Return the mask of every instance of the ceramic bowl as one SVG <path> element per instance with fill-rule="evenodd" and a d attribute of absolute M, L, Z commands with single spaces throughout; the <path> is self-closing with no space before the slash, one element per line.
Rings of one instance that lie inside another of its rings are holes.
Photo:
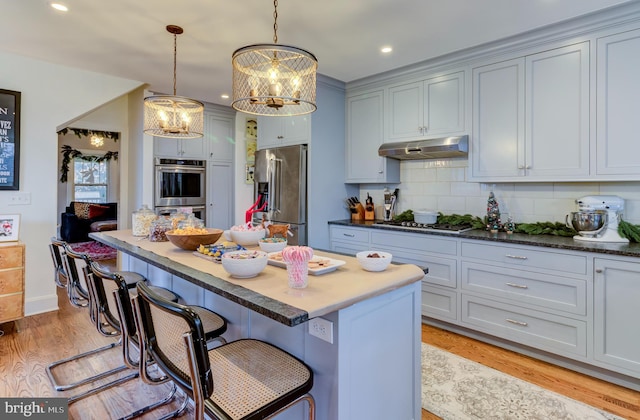
<path fill-rule="evenodd" d="M 277 238 L 264 238 L 259 240 L 259 245 L 261 250 L 267 252 L 267 253 L 276 252 L 282 251 L 287 245 L 287 240 L 284 238 Z"/>
<path fill-rule="evenodd" d="M 259 230 L 229 230 L 225 231 L 225 237 L 229 240 L 243 246 L 253 246 L 257 245 L 259 240 L 265 237 L 266 229 L 261 229 Z"/>
<path fill-rule="evenodd" d="M 384 271 L 392 261 L 392 254 L 385 252 L 381 251 L 370 250 L 356 253 L 356 257 L 361 266 L 364 270 L 373 272 Z"/>
<path fill-rule="evenodd" d="M 207 233 L 199 234 L 173 234 L 174 230 L 168 231 L 165 234 L 169 241 L 174 245 L 185 250 L 196 250 L 201 245 L 206 245 L 215 243 L 219 239 L 223 232 L 221 229 L 210 228 L 206 228 Z"/>
<path fill-rule="evenodd" d="M 266 266 L 268 261 L 267 253 L 263 251 L 251 250 L 239 251 L 225 252 L 220 259 L 224 270 L 228 272 L 232 277 L 241 278 L 249 278 L 254 277 L 260 273 Z"/>

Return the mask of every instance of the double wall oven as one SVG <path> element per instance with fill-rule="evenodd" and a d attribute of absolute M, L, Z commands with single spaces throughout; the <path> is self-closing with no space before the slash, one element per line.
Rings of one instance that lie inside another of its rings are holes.
<path fill-rule="evenodd" d="M 155 158 L 155 177 L 154 200 L 154 209 L 157 214 L 167 214 L 180 208 L 190 207 L 197 218 L 205 220 L 206 208 L 206 161 L 202 160 Z"/>

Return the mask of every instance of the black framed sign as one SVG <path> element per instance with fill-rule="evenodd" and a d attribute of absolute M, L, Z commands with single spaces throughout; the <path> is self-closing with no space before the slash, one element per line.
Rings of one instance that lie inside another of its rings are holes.
<path fill-rule="evenodd" d="M 19 172 L 20 120 L 20 102 L 21 92 L 0 89 L 0 190 L 19 190 Z"/>

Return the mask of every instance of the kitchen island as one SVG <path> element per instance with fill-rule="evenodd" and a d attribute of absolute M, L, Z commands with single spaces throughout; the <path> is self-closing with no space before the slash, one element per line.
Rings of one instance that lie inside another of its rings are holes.
<path fill-rule="evenodd" d="M 316 400 L 317 419 L 420 419 L 421 284 L 425 272 L 413 264 L 393 265 L 383 272 L 373 273 L 362 270 L 354 257 L 324 252 L 315 254 L 346 262 L 334 271 L 318 276 L 310 276 L 308 289 L 288 289 L 286 269 L 268 265 L 257 277 L 249 279 L 234 279 L 225 272 L 221 265 L 178 248 L 167 242 L 153 242 L 135 237 L 128 230 L 91 233 L 91 238 L 122 251 L 119 264 L 122 269 L 135 271 L 146 276 L 152 284 L 172 289 L 188 303 L 209 307 L 224 316 L 230 324 L 225 337 L 229 340 L 250 337 L 273 343 L 305 361 L 314 371 L 313 395 Z M 278 419 L 302 419 L 305 407 L 300 407 L 278 415 Z"/>

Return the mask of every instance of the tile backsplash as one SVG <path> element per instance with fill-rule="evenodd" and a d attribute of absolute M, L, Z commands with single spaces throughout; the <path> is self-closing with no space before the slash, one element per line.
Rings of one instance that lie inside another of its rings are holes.
<path fill-rule="evenodd" d="M 372 197 L 376 206 L 376 216 L 382 218 L 383 191 L 386 186 L 391 190 L 399 187 L 399 197 L 396 214 L 408 209 L 425 209 L 436 210 L 446 214 L 469 214 L 481 217 L 486 216 L 486 208 L 489 192 L 493 191 L 499 204 L 503 220 L 510 214 L 516 223 L 527 223 L 548 221 L 557 222 L 564 222 L 566 214 L 576 210 L 575 199 L 587 195 L 616 195 L 625 199 L 625 209 L 623 219 L 634 224 L 640 224 L 640 182 L 605 182 L 547 183 L 508 183 L 488 184 L 465 181 L 468 164 L 467 159 L 446 159 L 448 160 L 401 161 L 401 184 L 360 184 L 360 199 L 363 203 L 368 192 Z"/>

